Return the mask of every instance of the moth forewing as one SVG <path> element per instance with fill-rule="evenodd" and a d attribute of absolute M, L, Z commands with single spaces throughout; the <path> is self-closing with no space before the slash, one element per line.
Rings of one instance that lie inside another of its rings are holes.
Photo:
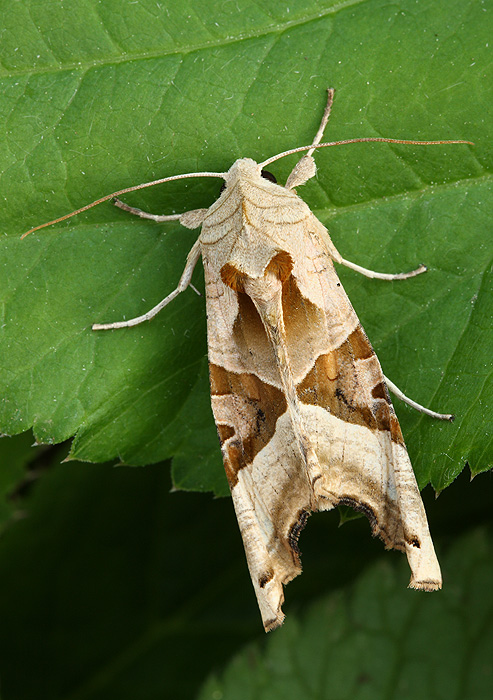
<path fill-rule="evenodd" d="M 144 186 L 191 176 L 223 177 L 224 191 L 209 208 L 168 216 L 156 216 L 116 202 L 130 213 L 157 221 L 177 219 L 188 228 L 202 227 L 177 288 L 147 313 L 128 321 L 93 325 L 95 330 L 129 327 L 151 319 L 190 284 L 194 265 L 202 255 L 205 276 L 211 400 L 230 488 L 265 629 L 271 630 L 283 622 L 283 586 L 301 572 L 298 538 L 310 512 L 347 504 L 367 515 L 374 535 L 381 537 L 387 547 L 406 551 L 411 571 L 410 586 L 430 591 L 441 587 L 441 576 L 420 494 L 380 364 L 333 267 L 336 261 L 372 278 L 401 281 L 427 270 L 423 265 L 408 273 L 376 273 L 341 258 L 326 229 L 293 189 L 315 175 L 314 149 L 331 145 L 320 143 L 332 104 L 333 90 L 329 90 L 327 107 L 312 145 L 293 149 L 259 163 L 247 158 L 237 160 L 226 173 L 197 173 L 169 177 Z M 283 187 L 262 177 L 262 168 L 285 155 L 306 151 Z M 378 138 L 358 138 L 338 143 L 369 141 L 427 144 L 467 142 L 416 142 Z M 133 189 L 137 186 L 109 195 L 60 220 Z M 426 410 L 400 394 L 401 398 L 419 409 Z M 429 413 L 442 419 L 452 416 Z"/>

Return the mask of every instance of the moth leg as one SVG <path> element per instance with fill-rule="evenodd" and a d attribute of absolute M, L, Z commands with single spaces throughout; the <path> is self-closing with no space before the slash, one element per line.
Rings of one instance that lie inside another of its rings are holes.
<path fill-rule="evenodd" d="M 119 208 L 127 212 L 145 219 L 160 223 L 170 221 L 178 221 L 187 228 L 196 228 L 200 226 L 207 211 L 206 209 L 191 210 L 182 214 L 166 215 L 157 215 L 146 212 L 138 208 L 130 206 L 117 198 L 114 197 L 113 204 Z"/>
<path fill-rule="evenodd" d="M 421 405 L 408 397 L 390 380 L 385 376 L 383 376 L 389 390 L 398 398 L 420 412 L 437 419 L 452 421 L 454 420 L 454 415 L 450 414 L 442 414 L 431 410 Z"/>
<path fill-rule="evenodd" d="M 363 267 L 344 259 L 341 257 L 337 262 L 364 275 L 365 276 L 372 279 L 377 279 L 391 281 L 408 279 L 414 277 L 427 271 L 427 266 L 422 264 L 412 271 L 400 273 L 382 273 L 367 269 Z"/>
<path fill-rule="evenodd" d="M 347 267 L 369 278 L 389 281 L 402 280 L 414 277 L 427 271 L 427 267 L 423 264 L 419 265 L 416 269 L 408 272 L 400 273 L 382 273 L 370 270 L 345 259 L 341 255 L 334 245 L 330 237 L 326 228 L 320 224 L 317 229 L 317 233 L 323 241 L 327 249 L 328 254 L 334 261 Z"/>
<path fill-rule="evenodd" d="M 129 205 L 117 198 L 113 199 L 113 204 L 117 207 L 127 212 L 140 217 L 140 218 L 152 220 L 159 223 L 169 221 L 175 220 L 179 220 L 181 215 L 157 215 L 146 212 L 138 208 Z"/>
<path fill-rule="evenodd" d="M 152 319 L 166 306 L 183 291 L 190 285 L 192 275 L 196 264 L 200 256 L 200 243 L 198 239 L 188 254 L 186 265 L 177 287 L 165 298 L 158 304 L 146 313 L 138 317 L 133 318 L 127 321 L 123 321 L 105 324 L 93 324 L 92 330 L 107 330 L 131 327 Z"/>
<path fill-rule="evenodd" d="M 334 89 L 330 88 L 327 90 L 328 96 L 327 102 L 319 128 L 312 143 L 311 147 L 308 151 L 298 162 L 293 169 L 288 178 L 285 185 L 286 189 L 291 189 L 304 184 L 316 174 L 316 166 L 312 154 L 317 146 L 321 141 L 323 134 L 329 118 L 334 96 Z"/>

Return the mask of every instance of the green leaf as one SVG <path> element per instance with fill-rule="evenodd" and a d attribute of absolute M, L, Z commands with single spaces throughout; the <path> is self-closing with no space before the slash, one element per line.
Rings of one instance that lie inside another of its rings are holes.
<path fill-rule="evenodd" d="M 468 461 L 473 475 L 490 467 L 491 442 L 484 421 L 491 396 L 487 280 L 491 254 L 484 242 L 491 217 L 491 144 L 485 118 L 493 97 L 487 51 L 491 28 L 490 13 L 473 0 L 414 4 L 370 0 L 361 4 L 297 0 L 291 3 L 241 1 L 217 5 L 188 2 L 118 2 L 38 3 L 0 2 L 5 33 L 1 46 L 0 119 L 4 122 L 5 146 L 0 153 L 3 198 L 0 285 L 1 319 L 0 430 L 13 435 L 32 427 L 38 442 L 58 442 L 76 435 L 70 456 L 89 461 L 120 459 L 136 466 L 175 456 L 175 485 L 226 493 L 210 409 L 206 407 L 204 301 L 189 289 L 151 323 L 123 331 L 93 333 L 90 324 L 132 317 L 149 309 L 175 287 L 196 233 L 135 219 L 107 204 L 20 242 L 20 233 L 122 187 L 173 174 L 203 170 L 223 171 L 240 155 L 260 159 L 313 139 L 330 85 L 338 90 L 326 138 L 382 136 L 424 139 L 466 138 L 477 145 L 420 148 L 374 144 L 325 149 L 317 154 L 318 177 L 299 192 L 328 227 L 344 257 L 380 270 L 402 271 L 425 261 L 429 274 L 403 283 L 374 282 L 343 269 L 341 277 L 391 379 L 415 400 L 458 415 L 455 425 L 442 425 L 397 407 L 420 486 L 430 481 L 438 491 L 448 485 Z M 172 183 L 127 197 L 129 202 L 158 213 L 174 213 L 211 204 L 217 196 L 217 180 Z M 276 163 L 276 173 L 282 182 L 295 160 Z M 199 269 L 193 283 L 203 290 Z"/>
<path fill-rule="evenodd" d="M 348 589 L 331 595 L 314 604 L 301 620 L 289 619 L 279 632 L 270 636 L 266 644 L 256 643 L 243 650 L 228 666 L 223 674 L 210 676 L 198 697 L 202 700 L 260 700 L 278 698 L 286 700 L 333 698 L 358 700 L 363 699 L 397 698 L 404 700 L 418 698 L 465 698 L 479 700 L 491 697 L 493 666 L 493 603 L 491 592 L 493 585 L 493 541 L 489 532 L 481 530 L 458 540 L 444 561 L 445 576 L 455 582 L 440 593 L 429 595 L 402 588 L 400 574 L 385 560 L 373 566 Z"/>
<path fill-rule="evenodd" d="M 228 659 L 231 648 L 237 648 L 245 640 L 245 630 L 253 630 L 259 623 L 231 501 L 198 494 L 170 493 L 169 464 L 159 464 L 143 470 L 77 463 L 61 464 L 55 462 L 24 501 L 25 517 L 6 530 L 0 539 L 0 673 L 5 700 L 33 700 L 38 697 L 53 700 L 103 700 L 139 698 L 153 700 L 166 696 L 189 699 L 215 662 Z M 234 600 L 237 591 L 248 591 L 247 602 Z M 234 625 L 226 615 L 234 616 Z"/>

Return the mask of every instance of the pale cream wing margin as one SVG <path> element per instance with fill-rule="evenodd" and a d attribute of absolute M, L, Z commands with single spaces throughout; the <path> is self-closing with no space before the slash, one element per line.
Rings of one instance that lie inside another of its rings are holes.
<path fill-rule="evenodd" d="M 251 575 L 266 630 L 282 624 L 283 586 L 301 572 L 297 540 L 310 512 L 347 504 L 368 515 L 372 529 L 389 547 L 406 551 L 412 572 L 410 586 L 431 590 L 441 586 L 441 577 L 419 491 L 378 361 L 335 272 L 327 251 L 332 245 L 325 229 L 296 194 L 261 178 L 245 159 L 236 162 L 225 191 L 205 216 L 200 240 L 205 272 L 212 406 L 222 446 L 224 461 Z"/>

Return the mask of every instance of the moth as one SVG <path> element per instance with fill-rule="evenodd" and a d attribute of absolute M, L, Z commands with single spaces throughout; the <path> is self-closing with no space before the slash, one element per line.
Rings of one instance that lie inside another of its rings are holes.
<path fill-rule="evenodd" d="M 205 278 L 211 400 L 225 467 L 250 573 L 266 632 L 283 623 L 283 587 L 301 572 L 298 539 L 310 513 L 346 504 L 368 516 L 373 535 L 378 535 L 387 547 L 406 552 L 411 572 L 410 587 L 429 591 L 441 588 L 442 579 L 421 497 L 389 393 L 389 388 L 400 398 L 435 418 L 452 419 L 450 415 L 437 414 L 408 399 L 384 375 L 377 357 L 335 272 L 334 263 L 344 265 L 372 279 L 405 280 L 426 271 L 423 265 L 410 272 L 394 274 L 374 272 L 344 259 L 332 243 L 328 231 L 294 190 L 315 175 L 314 149 L 337 144 L 321 142 L 335 92 L 331 88 L 321 124 L 311 145 L 288 150 L 260 163 L 241 157 L 225 172 L 201 172 L 167 177 L 116 192 L 59 219 L 32 229 L 28 233 L 79 213 L 99 203 L 137 189 L 182 178 L 211 176 L 224 179 L 224 189 L 212 206 L 175 215 L 155 216 L 115 200 L 116 205 L 135 215 L 159 222 L 177 220 L 187 228 L 202 227 L 176 289 L 146 314 L 126 321 L 93 325 L 94 330 L 127 328 L 151 319 L 190 285 L 194 266 L 202 256 Z M 283 186 L 273 182 L 264 168 L 281 157 L 305 151 Z M 356 138 L 338 144 L 372 141 L 425 145 L 463 141 L 418 142 L 383 138 Z"/>

